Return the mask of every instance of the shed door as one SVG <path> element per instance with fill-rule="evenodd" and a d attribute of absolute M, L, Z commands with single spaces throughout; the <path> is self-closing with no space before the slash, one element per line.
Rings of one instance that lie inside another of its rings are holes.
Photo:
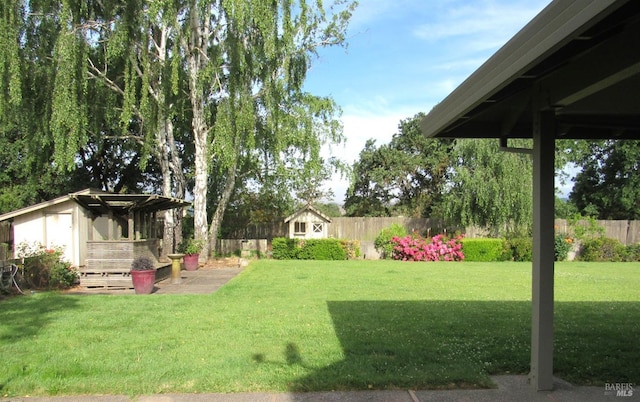
<path fill-rule="evenodd" d="M 46 243 L 47 247 L 56 246 L 64 247 L 64 259 L 70 262 L 73 262 L 73 239 L 72 218 L 72 214 L 46 214 Z"/>

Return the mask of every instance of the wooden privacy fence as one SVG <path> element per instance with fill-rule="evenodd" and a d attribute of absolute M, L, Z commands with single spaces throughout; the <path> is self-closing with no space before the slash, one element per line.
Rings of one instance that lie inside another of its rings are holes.
<path fill-rule="evenodd" d="M 399 224 L 405 227 L 407 233 L 417 232 L 426 236 L 431 236 L 442 233 L 454 233 L 458 228 L 445 225 L 441 220 L 425 218 L 385 217 L 337 217 L 332 219 L 328 229 L 328 237 L 359 241 L 363 258 L 368 259 L 376 259 L 380 256 L 374 246 L 374 241 L 382 229 L 386 228 L 394 224 Z M 640 243 L 640 221 L 614 220 L 603 220 L 595 222 L 604 229 L 604 236 L 618 240 L 621 243 L 626 245 Z M 275 237 L 288 237 L 287 228 L 284 219 L 265 224 L 248 226 L 229 237 L 236 235 L 236 239 L 263 239 L 257 249 L 263 251 L 265 242 L 269 242 Z M 224 254 L 229 254 L 239 250 L 245 251 L 252 248 L 246 240 L 242 244 L 237 241 L 225 240 L 218 243 L 217 252 Z M 460 231 L 467 237 L 480 237 L 488 235 L 485 229 L 476 227 L 468 227 Z M 571 225 L 565 219 L 556 219 L 555 224 L 557 233 L 573 234 Z"/>
<path fill-rule="evenodd" d="M 333 217 L 329 226 L 329 237 L 344 239 L 366 241 L 374 241 L 381 230 L 395 224 L 403 225 L 408 233 L 417 232 L 423 235 L 430 236 L 441 233 L 452 233 L 459 229 L 467 237 L 479 237 L 486 236 L 486 230 L 476 227 L 468 227 L 463 229 L 448 225 L 437 219 L 427 218 L 385 217 Z M 605 236 L 617 240 L 626 245 L 633 244 L 640 242 L 640 221 L 614 220 L 600 220 L 596 223 L 604 228 Z M 275 237 L 284 237 L 288 235 L 284 219 L 258 225 L 251 225 L 229 234 L 228 238 L 243 239 L 268 239 L 269 241 Z M 571 227 L 565 219 L 556 219 L 555 223 L 558 232 L 572 234 Z"/>

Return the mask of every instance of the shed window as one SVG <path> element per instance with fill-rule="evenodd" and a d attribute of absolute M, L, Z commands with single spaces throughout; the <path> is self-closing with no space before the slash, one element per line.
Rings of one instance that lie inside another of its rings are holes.
<path fill-rule="evenodd" d="M 321 223 L 314 223 L 313 226 L 313 232 L 316 233 L 322 233 L 323 231 L 323 224 Z"/>
<path fill-rule="evenodd" d="M 296 222 L 298 221 L 294 222 L 294 232 L 297 233 L 306 233 L 306 222 Z"/>

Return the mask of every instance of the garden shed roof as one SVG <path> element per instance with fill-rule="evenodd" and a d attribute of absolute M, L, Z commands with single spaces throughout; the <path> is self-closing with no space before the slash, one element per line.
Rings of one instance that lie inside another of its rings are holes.
<path fill-rule="evenodd" d="M 303 213 L 307 211 L 309 211 L 316 215 L 325 221 L 325 222 L 329 223 L 331 222 L 331 218 L 321 212 L 321 211 L 309 204 L 306 204 L 306 205 L 299 209 L 291 215 L 286 218 L 285 218 L 284 222 L 286 223 L 294 219 L 299 216 Z"/>
<path fill-rule="evenodd" d="M 123 194 L 106 192 L 94 189 L 86 189 L 84 190 L 72 193 L 50 200 L 0 215 L 0 222 L 8 220 L 21 215 L 56 205 L 71 200 L 73 200 L 85 208 L 99 215 L 111 211 L 118 214 L 123 214 L 130 211 L 143 210 L 149 212 L 159 211 L 187 206 L 189 202 L 172 197 L 168 197 L 152 194 Z"/>

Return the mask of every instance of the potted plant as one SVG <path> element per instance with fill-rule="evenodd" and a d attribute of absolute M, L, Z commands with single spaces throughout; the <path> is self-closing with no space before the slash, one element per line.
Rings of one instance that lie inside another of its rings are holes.
<path fill-rule="evenodd" d="M 179 252 L 185 254 L 183 258 L 185 270 L 189 271 L 193 271 L 198 269 L 198 265 L 199 255 L 203 247 L 203 242 L 200 240 L 196 240 L 192 238 L 184 240 L 180 245 Z"/>
<path fill-rule="evenodd" d="M 155 282 L 155 275 L 156 271 L 154 262 L 149 258 L 144 256 L 140 256 L 133 260 L 130 271 L 134 288 L 136 294 L 149 294 L 152 292 Z"/>

